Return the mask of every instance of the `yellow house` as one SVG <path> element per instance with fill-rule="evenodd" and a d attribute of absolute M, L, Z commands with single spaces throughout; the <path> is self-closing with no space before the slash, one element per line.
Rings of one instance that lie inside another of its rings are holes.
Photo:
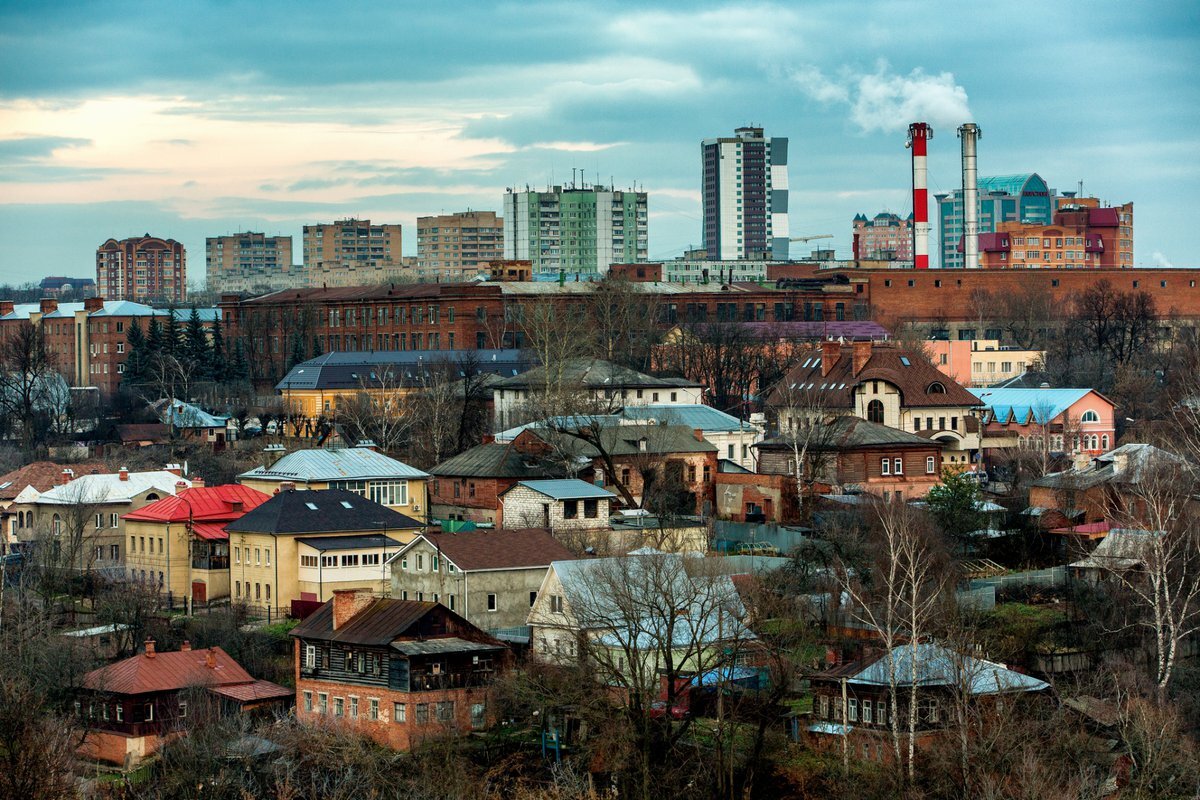
<path fill-rule="evenodd" d="M 428 519 L 427 487 L 429 474 L 376 451 L 373 446 L 361 445 L 356 447 L 300 450 L 285 454 L 267 465 L 238 475 L 239 483 L 272 496 L 287 487 L 298 490 L 339 489 L 352 492 L 415 519 L 424 521 Z"/>
<path fill-rule="evenodd" d="M 230 596 L 230 560 L 229 537 L 224 527 L 268 500 L 269 495 L 245 486 L 234 484 L 210 487 L 194 484 L 193 488 L 185 489 L 124 516 L 128 566 L 135 574 L 164 575 L 159 589 L 170 605 L 186 605 L 190 596 L 192 603 L 202 604 Z"/>
<path fill-rule="evenodd" d="M 344 489 L 316 489 L 305 491 L 287 488 L 225 527 L 229 536 L 231 599 L 259 609 L 284 609 L 296 600 L 323 602 L 339 589 L 366 589 L 386 595 L 391 583 L 388 559 L 423 529 L 418 520 Z"/>

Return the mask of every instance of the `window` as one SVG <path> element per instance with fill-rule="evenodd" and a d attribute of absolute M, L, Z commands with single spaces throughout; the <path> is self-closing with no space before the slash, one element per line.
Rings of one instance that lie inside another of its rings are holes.
<path fill-rule="evenodd" d="M 321 692 L 318 695 L 318 705 L 317 709 L 318 713 L 323 714 L 327 713 L 328 707 L 328 697 L 327 693 Z"/>
<path fill-rule="evenodd" d="M 1081 422 L 1099 422 L 1100 420 L 1098 414 L 1093 410 L 1088 410 L 1083 413 L 1080 419 Z"/>
<path fill-rule="evenodd" d="M 310 567 L 315 568 L 319 565 L 318 557 L 313 555 L 301 555 L 300 559 L 302 567 Z"/>
<path fill-rule="evenodd" d="M 310 713 L 313 711 L 313 697 L 312 692 L 307 690 L 303 692 L 303 699 L 304 711 Z"/>
<path fill-rule="evenodd" d="M 380 702 L 378 698 L 369 698 L 369 708 L 368 715 L 370 720 L 379 720 Z"/>
<path fill-rule="evenodd" d="M 424 554 L 417 554 L 416 559 L 416 571 L 424 571 Z"/>
<path fill-rule="evenodd" d="M 552 613 L 563 613 L 563 600 L 562 596 L 556 595 L 550 595 L 550 605 Z"/>
<path fill-rule="evenodd" d="M 563 506 L 563 511 L 564 519 L 574 519 L 578 518 L 578 500 L 565 500 Z"/>
<path fill-rule="evenodd" d="M 884 420 L 884 407 L 881 401 L 876 399 L 869 402 L 867 408 L 867 415 L 868 421 L 879 424 L 883 424 Z"/>
<path fill-rule="evenodd" d="M 121 722 L 123 721 L 123 706 L 119 701 L 115 706 L 115 717 L 116 721 Z"/>
<path fill-rule="evenodd" d="M 349 717 L 357 720 L 359 711 L 359 698 L 352 695 L 349 699 Z"/>
<path fill-rule="evenodd" d="M 340 697 L 335 697 L 333 709 L 334 716 L 340 717 L 344 715 L 344 699 Z"/>
<path fill-rule="evenodd" d="M 321 555 L 321 568 L 336 568 L 338 565 L 338 557 L 335 555 Z"/>
<path fill-rule="evenodd" d="M 95 516 L 95 529 L 101 529 L 103 522 L 103 514 L 97 513 Z"/>
<path fill-rule="evenodd" d="M 475 703 L 471 705 L 471 728 L 477 730 L 484 728 L 486 723 L 486 706 L 482 703 Z"/>
<path fill-rule="evenodd" d="M 254 548 L 254 556 L 256 565 L 261 565 L 262 561 L 261 560 L 261 548 Z"/>
<path fill-rule="evenodd" d="M 890 475 L 890 467 L 891 461 L 887 458 L 881 458 L 881 475 Z"/>
<path fill-rule="evenodd" d="M 936 460 L 934 456 L 930 456 L 926 458 L 926 470 L 927 474 L 935 474 L 936 470 L 935 465 Z"/>
<path fill-rule="evenodd" d="M 440 722 L 449 722 L 453 720 L 454 716 L 454 701 L 439 701 L 436 708 L 437 720 Z"/>
<path fill-rule="evenodd" d="M 241 563 L 241 548 L 236 546 L 233 548 L 234 554 L 234 563 L 240 565 Z M 132 551 L 132 544 L 131 549 Z"/>
<path fill-rule="evenodd" d="M 269 548 L 264 548 L 264 561 L 265 565 L 269 567 L 271 564 L 271 557 Z"/>
<path fill-rule="evenodd" d="M 178 704 L 177 717 L 181 719 L 187 719 L 188 705 L 187 701 L 180 700 Z"/>
<path fill-rule="evenodd" d="M 855 722 L 858 720 L 858 701 L 852 698 L 848 700 L 848 721 Z"/>
<path fill-rule="evenodd" d="M 418 724 L 428 724 L 428 703 L 418 703 L 415 707 L 415 722 Z"/>
<path fill-rule="evenodd" d="M 903 460 L 899 457 L 895 457 L 893 463 L 893 473 L 897 475 L 903 474 Z"/>
<path fill-rule="evenodd" d="M 394 702 L 393 705 L 393 723 L 403 724 L 406 723 L 406 703 Z"/>
<path fill-rule="evenodd" d="M 584 502 L 584 517 L 590 519 L 596 519 L 598 516 L 598 499 L 586 499 Z"/>
<path fill-rule="evenodd" d="M 315 668 L 316 664 L 316 649 L 315 645 L 309 644 L 305 648 L 305 667 L 309 669 Z"/>
<path fill-rule="evenodd" d="M 489 612 L 493 612 L 497 610 L 497 595 L 493 593 L 489 593 L 487 596 L 487 609 Z"/>
<path fill-rule="evenodd" d="M 862 700 L 862 722 L 867 723 L 872 723 L 872 700 Z"/>
<path fill-rule="evenodd" d="M 829 697 L 826 695 L 819 695 L 819 718 L 826 719 L 830 719 L 830 708 Z"/>
<path fill-rule="evenodd" d="M 1105 434 L 1101 436 L 1100 447 L 1106 451 L 1109 447 L 1109 435 Z"/>
<path fill-rule="evenodd" d="M 531 608 L 535 604 L 537 597 L 537 591 L 529 591 L 529 605 Z"/>

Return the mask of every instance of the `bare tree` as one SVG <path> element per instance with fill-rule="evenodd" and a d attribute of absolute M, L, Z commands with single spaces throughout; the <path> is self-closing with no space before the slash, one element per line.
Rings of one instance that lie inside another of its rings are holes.
<path fill-rule="evenodd" d="M 771 402 L 775 414 L 779 438 L 787 445 L 791 452 L 789 462 L 801 508 L 801 517 L 805 520 L 810 518 L 815 500 L 815 491 L 817 483 L 834 483 L 830 469 L 836 462 L 836 442 L 842 429 L 837 423 L 837 417 L 827 409 L 824 393 L 808 389 L 791 381 L 786 376 L 772 389 Z"/>
<path fill-rule="evenodd" d="M 338 404 L 336 418 L 346 431 L 353 440 L 373 440 L 384 452 L 397 452 L 408 444 L 410 435 L 418 421 L 414 404 L 410 396 L 415 390 L 397 368 L 389 366 L 363 367 L 365 374 L 360 375 L 360 388 L 353 396 Z"/>
<path fill-rule="evenodd" d="M 57 370 L 57 359 L 47 342 L 42 325 L 21 324 L 0 338 L 0 410 L 6 418 L 6 422 L 18 430 L 22 452 L 28 455 L 43 442 L 48 425 L 44 422 L 47 412 L 58 408 L 60 404 L 52 403 L 57 384 L 65 383 Z"/>

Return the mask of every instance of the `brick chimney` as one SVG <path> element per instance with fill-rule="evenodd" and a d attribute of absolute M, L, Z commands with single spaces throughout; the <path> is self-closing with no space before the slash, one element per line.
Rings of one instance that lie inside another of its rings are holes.
<path fill-rule="evenodd" d="M 118 473 L 118 477 L 120 481 L 129 481 L 129 473 L 128 468 L 123 466 L 119 469 Z"/>
<path fill-rule="evenodd" d="M 333 606 L 333 630 L 338 629 L 371 604 L 375 600 L 368 589 L 345 589 L 334 591 Z"/>
<path fill-rule="evenodd" d="M 64 468 L 61 475 L 61 484 L 64 485 L 68 484 L 74 477 L 74 471 L 68 468 Z"/>
<path fill-rule="evenodd" d="M 98 297 L 92 297 L 84 299 L 84 310 L 89 313 L 93 313 L 102 310 L 104 306 L 104 298 Z"/>
<path fill-rule="evenodd" d="M 823 377 L 829 374 L 837 363 L 840 356 L 840 343 L 836 341 L 823 341 L 821 344 L 821 373 Z"/>
<path fill-rule="evenodd" d="M 145 641 L 145 657 L 152 659 L 156 657 L 155 642 L 154 638 L 147 638 Z"/>
<path fill-rule="evenodd" d="M 1073 461 L 1073 467 L 1075 471 L 1082 471 L 1088 469 L 1091 463 L 1092 459 L 1091 455 L 1086 452 L 1080 452 L 1075 454 Z"/>
<path fill-rule="evenodd" d="M 40 300 L 40 310 L 43 315 L 50 314 L 56 311 L 58 307 L 58 301 L 52 298 L 44 298 Z"/>
<path fill-rule="evenodd" d="M 175 493 L 177 494 L 182 491 L 189 488 L 187 481 L 180 480 L 175 482 Z"/>
<path fill-rule="evenodd" d="M 14 301 L 9 300 L 0 301 L 0 316 L 5 316 L 14 313 L 15 309 L 15 305 Z"/>
<path fill-rule="evenodd" d="M 197 476 L 197 477 L 192 478 L 192 488 L 204 488 L 206 484 L 202 477 Z"/>
<path fill-rule="evenodd" d="M 702 442 L 704 441 L 703 430 L 701 429 L 694 429 L 693 432 L 696 440 Z"/>
<path fill-rule="evenodd" d="M 872 354 L 873 343 L 870 339 L 865 341 L 856 341 L 852 343 L 852 372 L 856 377 L 866 365 L 870 359 Z"/>
<path fill-rule="evenodd" d="M 185 652 L 191 651 L 192 649 L 191 645 L 189 640 L 186 640 L 181 644 L 180 651 Z"/>
<path fill-rule="evenodd" d="M 179 477 L 182 477 L 182 468 L 180 464 L 176 463 L 169 463 L 164 466 L 165 471 L 169 472 Z"/>
<path fill-rule="evenodd" d="M 216 660 L 214 651 L 211 647 L 206 651 L 205 662 L 205 666 L 209 669 L 216 669 Z"/>
<path fill-rule="evenodd" d="M 293 481 L 284 481 L 279 484 L 279 491 L 294 491 L 296 488 L 296 483 Z"/>
<path fill-rule="evenodd" d="M 490 444 L 495 442 L 495 438 L 494 434 L 483 434 L 482 439 L 482 444 Z"/>
<path fill-rule="evenodd" d="M 1116 474 L 1122 474 L 1126 472 L 1128 468 L 1128 455 L 1125 453 L 1117 453 L 1112 456 L 1113 467 Z"/>

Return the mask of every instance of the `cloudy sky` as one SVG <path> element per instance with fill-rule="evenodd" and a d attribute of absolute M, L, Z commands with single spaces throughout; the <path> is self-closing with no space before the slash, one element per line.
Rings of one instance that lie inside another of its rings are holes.
<path fill-rule="evenodd" d="M 310 2 L 280 0 L 169 2 L 0 2 L 0 282 L 23 283 L 49 274 L 94 275 L 94 248 L 107 238 L 150 233 L 183 241 L 189 251 L 190 278 L 202 278 L 204 237 L 247 229 L 295 235 L 297 259 L 301 225 L 353 214 L 406 225 L 405 253 L 415 253 L 415 217 L 470 208 L 499 210 L 504 187 L 569 181 L 573 170 L 625 188 L 636 182 L 650 193 L 650 256 L 661 260 L 700 240 L 699 141 L 751 122 L 790 139 L 792 235 L 833 234 L 838 253 L 848 256 L 853 213 L 910 212 L 906 125 L 919 118 L 931 122 L 930 189 L 947 192 L 960 183 L 955 127 L 968 119 L 981 125 L 980 174 L 1037 171 L 1060 190 L 1078 187 L 1111 203 L 1136 202 L 1136 263 L 1195 265 L 1192 211 L 1200 178 L 1200 42 L 1194 3 L 978 3 L 951 2 L 630 3 Z"/>

